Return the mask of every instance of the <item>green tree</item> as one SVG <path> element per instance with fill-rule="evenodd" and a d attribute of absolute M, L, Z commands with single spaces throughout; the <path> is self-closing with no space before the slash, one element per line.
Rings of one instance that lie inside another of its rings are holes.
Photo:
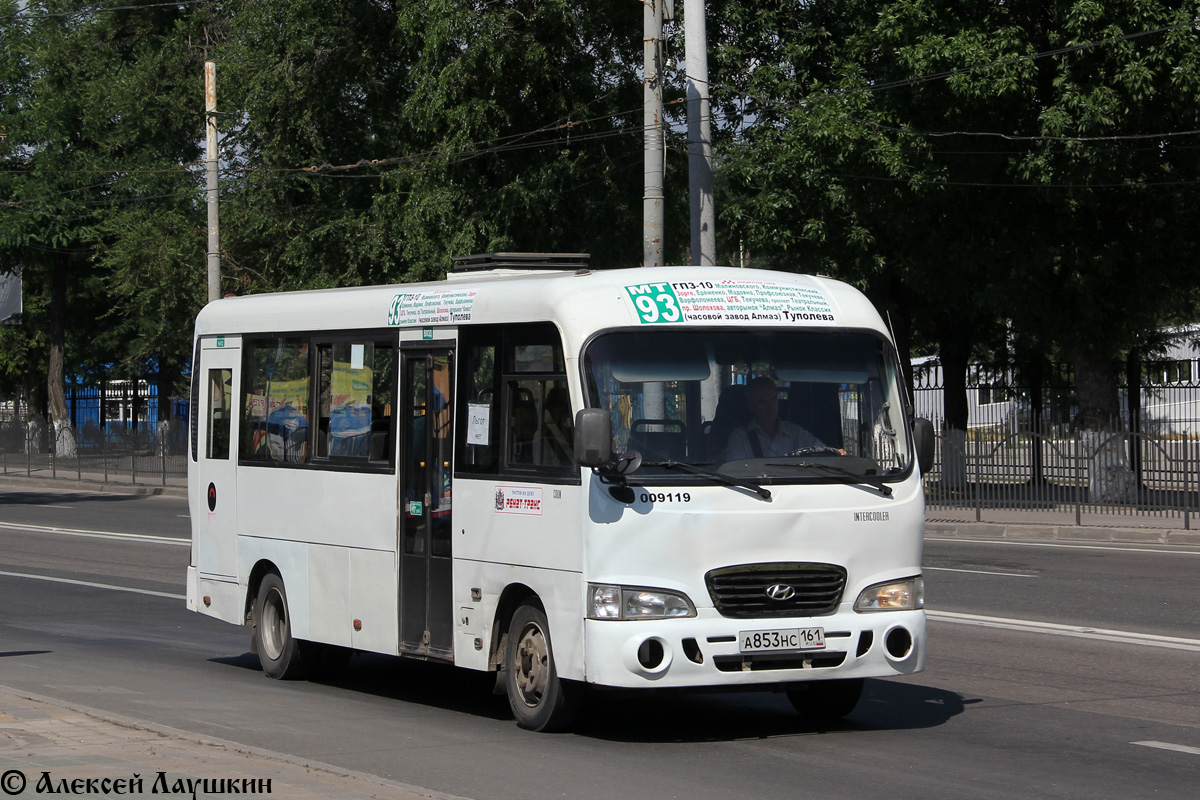
<path fill-rule="evenodd" d="M 49 0 L 37 4 L 0 3 L 0 35 L 4 41 L 6 135 L 1 152 L 4 212 L 0 220 L 0 259 L 22 265 L 34 297 L 24 318 L 26 343 L 45 341 L 49 356 L 43 364 L 50 415 L 57 430 L 68 424 L 63 377 L 120 364 L 135 378 L 170 362 L 177 371 L 181 363 L 176 344 L 190 326 L 192 304 L 184 303 L 166 314 L 162 298 L 173 293 L 186 294 L 196 278 L 183 265 L 187 248 L 180 241 L 163 248 L 164 221 L 196 213 L 197 177 L 183 166 L 195 160 L 202 119 L 184 99 L 194 94 L 202 53 L 189 47 L 188 9 L 154 4 L 146 8 L 81 12 L 72 4 Z M 60 433 L 59 445 L 70 448 L 74 442 Z"/>
<path fill-rule="evenodd" d="M 640 108 L 640 83 L 631 62 L 639 47 L 636 9 L 613 1 L 585 10 L 570 2 L 515 0 L 484 5 L 460 0 L 423 5 L 352 2 L 329 8 L 326 4 L 261 0 L 231 16 L 220 44 L 209 53 L 219 61 L 220 107 L 230 110 L 224 149 L 230 163 L 228 189 L 223 192 L 222 227 L 229 287 L 242 291 L 440 278 L 453 255 L 486 250 L 587 250 L 604 262 L 637 263 L 640 189 L 640 120 L 617 112 Z"/>
<path fill-rule="evenodd" d="M 947 426 L 966 428 L 965 384 L 959 376 L 973 345 L 990 337 L 998 322 L 1010 321 L 1024 337 L 1061 349 L 1075 364 L 1085 428 L 1106 426 L 1115 410 L 1116 361 L 1141 333 L 1195 303 L 1195 240 L 1184 216 L 1193 204 L 1199 152 L 1189 146 L 1199 110 L 1197 2 L 1019 2 L 986 4 L 940 0 L 902 0 L 869 6 L 837 0 L 769 7 L 728 0 L 715 13 L 719 35 L 715 77 L 727 121 L 725 221 L 760 253 L 803 258 L 864 287 L 879 287 L 912 309 L 916 334 L 939 343 L 949 388 Z"/>

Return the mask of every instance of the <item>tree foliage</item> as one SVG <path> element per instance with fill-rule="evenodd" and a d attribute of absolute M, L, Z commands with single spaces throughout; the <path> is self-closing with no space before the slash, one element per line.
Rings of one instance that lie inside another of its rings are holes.
<path fill-rule="evenodd" d="M 135 377 L 147 372 L 149 360 L 176 356 L 178 335 L 172 330 L 153 338 L 153 314 L 186 330 L 195 303 L 176 303 L 168 316 L 159 298 L 188 284 L 177 275 L 179 267 L 155 248 L 164 231 L 146 224 L 194 193 L 195 179 L 183 166 L 196 158 L 196 115 L 179 101 L 200 54 L 187 47 L 187 14 L 174 6 L 80 15 L 73 3 L 48 2 L 0 4 L 0 29 L 5 42 L 4 72 L 5 138 L 1 151 L 4 213 L 0 220 L 0 260 L 23 267 L 28 295 L 22 329 L 6 338 L 22 340 L 31 360 L 23 369 L 51 376 L 47 388 L 53 417 L 60 422 L 67 415 L 62 393 L 64 370 L 77 375 L 112 365 Z M 31 346 L 44 339 L 46 349 Z"/>
<path fill-rule="evenodd" d="M 837 0 L 778 5 L 761 14 L 737 0 L 728 0 L 715 10 L 721 37 L 716 54 L 726 137 L 724 219 L 764 255 L 817 258 L 832 273 L 887 296 L 879 300 L 911 310 L 915 335 L 939 344 L 949 382 L 965 363 L 971 345 L 984 345 L 1010 326 L 1041 352 L 1054 348 L 1072 360 L 1080 376 L 1101 371 L 1136 343 L 1141 333 L 1194 308 L 1196 241 L 1185 219 L 1196 198 L 1200 36 L 1198 3 L 1019 0 L 1002 4 L 924 0 L 901 0 L 868 6 Z M 1110 400 L 1081 396 L 1087 426 L 1115 410 Z M 952 421 L 965 428 L 965 401 Z M 1105 382 L 1115 399 L 1115 372 Z"/>
<path fill-rule="evenodd" d="M 47 373 L 57 317 L 66 320 L 67 375 L 117 370 L 130 377 L 153 374 L 168 383 L 187 365 L 191 321 L 204 299 L 206 226 L 202 166 L 204 60 L 216 61 L 222 146 L 221 219 L 224 291 L 253 292 L 439 278 L 455 254 L 504 249 L 589 251 L 605 263 L 637 264 L 640 201 L 640 9 L 611 0 L 583 8 L 563 0 L 441 1 L 426 5 L 359 0 L 336 4 L 263 0 L 197 2 L 172 6 L 105 3 L 82 12 L 67 0 L 0 1 L 0 34 L 5 138 L 0 147 L 0 262 L 24 266 L 28 291 L 22 327 L 5 330 L 5 374 Z"/>

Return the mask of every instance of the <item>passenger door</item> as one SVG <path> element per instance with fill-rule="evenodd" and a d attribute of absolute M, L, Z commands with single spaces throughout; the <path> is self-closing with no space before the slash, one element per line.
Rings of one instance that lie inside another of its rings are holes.
<path fill-rule="evenodd" d="M 399 478 L 401 482 L 400 627 L 400 650 L 448 658 L 453 657 L 452 579 L 452 493 L 453 349 L 423 345 L 418 347 L 401 347 L 401 374 L 403 403 Z"/>
<path fill-rule="evenodd" d="M 236 578 L 236 546 L 235 542 L 238 415 L 237 393 L 239 382 L 241 348 L 239 337 L 207 337 L 201 340 L 199 371 L 199 392 L 200 408 L 195 410 L 199 428 L 196 440 L 196 460 L 200 479 L 196 485 L 203 497 L 192 511 L 201 515 L 195 530 L 193 562 L 202 576 Z"/>

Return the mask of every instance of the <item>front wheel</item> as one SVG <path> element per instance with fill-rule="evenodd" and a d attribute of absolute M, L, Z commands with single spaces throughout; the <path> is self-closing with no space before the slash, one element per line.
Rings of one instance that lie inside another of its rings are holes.
<path fill-rule="evenodd" d="M 794 684 L 787 691 L 788 698 L 798 713 L 807 720 L 820 723 L 834 722 L 851 713 L 859 701 L 864 687 L 864 679 L 849 679 L 810 681 Z"/>
<path fill-rule="evenodd" d="M 273 572 L 263 576 L 255 601 L 253 621 L 256 647 L 264 673 L 269 677 L 279 679 L 304 679 L 310 674 L 316 654 L 311 643 L 294 638 L 291 633 L 290 616 L 285 588 L 281 577 Z"/>
<path fill-rule="evenodd" d="M 577 715 L 581 698 L 582 687 L 575 683 L 559 679 L 555 665 L 547 620 L 544 611 L 537 605 L 527 603 L 518 608 L 511 621 L 507 638 L 505 668 L 505 686 L 511 709 L 518 725 L 523 728 L 536 731 L 559 731 L 569 727 Z"/>

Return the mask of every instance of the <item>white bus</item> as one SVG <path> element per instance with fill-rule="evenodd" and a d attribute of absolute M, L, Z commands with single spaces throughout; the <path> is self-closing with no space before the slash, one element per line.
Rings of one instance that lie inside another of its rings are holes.
<path fill-rule="evenodd" d="M 568 726 L 587 687 L 783 690 L 801 712 L 829 719 L 851 711 L 867 678 L 912 674 L 925 660 L 922 564 L 923 492 L 917 452 L 933 444 L 927 423 L 914 428 L 893 344 L 879 315 L 859 291 L 832 279 L 745 269 L 676 267 L 594 271 L 580 255 L 493 254 L 462 259 L 444 282 L 223 298 L 204 307 L 196 321 L 189 487 L 193 533 L 186 594 L 189 609 L 253 629 L 252 645 L 269 677 L 302 678 L 365 651 L 439 661 L 496 674 L 520 726 L 541 731 Z"/>

